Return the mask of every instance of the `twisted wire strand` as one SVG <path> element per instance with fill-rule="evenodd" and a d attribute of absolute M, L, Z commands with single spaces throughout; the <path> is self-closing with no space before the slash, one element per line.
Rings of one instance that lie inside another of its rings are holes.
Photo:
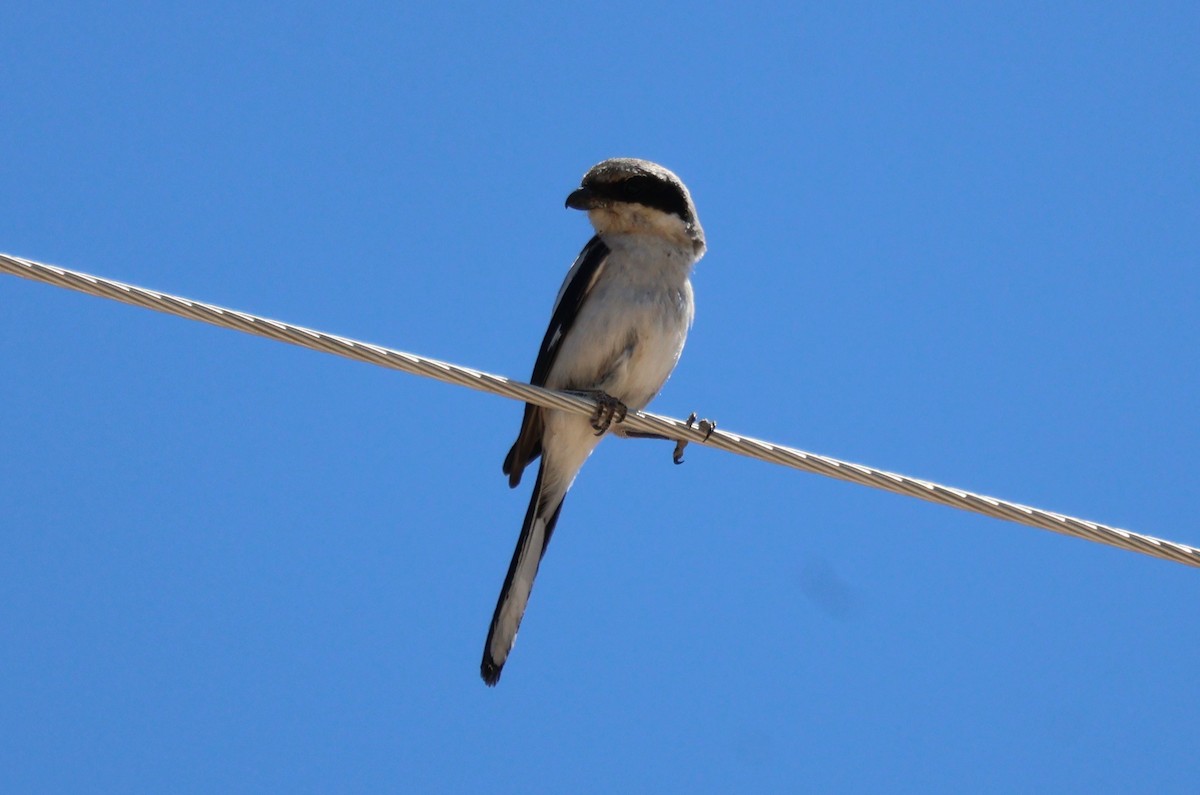
<path fill-rule="evenodd" d="M 482 371 L 262 317 L 1 253 L 0 272 L 227 328 L 554 409 L 589 415 L 596 411 L 596 402 L 583 396 L 549 390 Z M 1158 538 L 821 455 L 721 430 L 706 432 L 679 419 L 631 410 L 621 424 L 631 430 L 699 444 L 752 458 L 1080 538 L 1200 568 L 1200 549 Z"/>

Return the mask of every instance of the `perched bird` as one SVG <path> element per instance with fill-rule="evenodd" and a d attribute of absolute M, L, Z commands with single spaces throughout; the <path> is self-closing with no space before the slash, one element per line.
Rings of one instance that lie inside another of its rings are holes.
<path fill-rule="evenodd" d="M 553 389 L 580 392 L 599 399 L 600 408 L 593 418 L 527 404 L 518 436 L 502 466 L 512 488 L 519 485 L 524 469 L 541 455 L 541 463 L 517 544 L 491 622 L 481 662 L 481 676 L 489 686 L 497 683 L 516 636 L 538 568 L 557 522 L 567 492 L 580 469 L 615 418 L 614 434 L 627 436 L 618 426 L 627 408 L 641 410 L 658 394 L 678 361 L 695 312 L 689 274 L 705 250 L 705 240 L 690 194 L 680 179 L 668 169 L 646 160 L 618 158 L 601 162 L 585 173 L 580 186 L 566 198 L 566 207 L 586 211 L 596 233 L 584 247 L 563 281 L 532 374 L 531 383 Z"/>

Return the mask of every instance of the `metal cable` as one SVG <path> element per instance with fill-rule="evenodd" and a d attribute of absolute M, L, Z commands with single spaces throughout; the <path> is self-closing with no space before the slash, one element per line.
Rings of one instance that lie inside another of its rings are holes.
<path fill-rule="evenodd" d="M 595 402 L 585 397 L 549 390 L 477 370 L 216 306 L 0 253 L 0 271 L 6 273 L 174 315 L 281 341 L 554 409 L 589 415 L 596 410 Z M 680 420 L 646 412 L 630 411 L 622 423 L 627 429 L 705 445 L 741 455 L 994 517 L 1089 540 L 1189 565 L 1200 567 L 1200 549 L 1169 541 L 816 454 L 720 430 L 708 435 Z"/>

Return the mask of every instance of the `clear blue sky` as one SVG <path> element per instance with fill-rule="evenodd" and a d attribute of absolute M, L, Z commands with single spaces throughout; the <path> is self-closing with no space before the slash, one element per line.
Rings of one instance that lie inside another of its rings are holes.
<path fill-rule="evenodd" d="M 1200 461 L 1200 13 L 1194 3 L 927 6 L 744 4 L 726 12 L 640 3 L 439 7 L 346 3 L 327 8 L 296 4 L 6 4 L 0 86 L 0 250 L 522 378 L 528 376 L 559 281 L 591 230 L 562 200 L 592 163 L 616 155 L 652 158 L 677 171 L 692 189 L 711 247 L 695 274 L 698 316 L 680 367 L 652 409 L 680 417 L 696 409 L 728 429 L 1197 545 L 1195 465 Z M 20 280 L 0 276 L 0 787 L 6 792 L 1195 792 L 1197 775 L 1198 570 L 694 447 L 684 467 L 670 466 L 669 445 L 608 440 L 588 464 L 568 500 L 512 658 L 496 690 L 478 680 L 480 648 L 528 498 L 508 488 L 499 467 L 519 425 L 519 404 Z"/>

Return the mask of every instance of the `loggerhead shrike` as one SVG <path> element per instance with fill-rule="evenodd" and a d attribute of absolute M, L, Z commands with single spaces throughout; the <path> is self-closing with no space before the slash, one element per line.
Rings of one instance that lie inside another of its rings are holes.
<path fill-rule="evenodd" d="M 641 410 L 661 389 L 678 361 L 695 312 L 689 274 L 705 250 L 704 235 L 688 190 L 675 174 L 654 162 L 617 157 L 597 164 L 584 175 L 580 187 L 566 198 L 566 207 L 585 211 L 597 234 L 585 245 L 562 284 L 531 377 L 531 383 L 552 389 L 582 392 L 598 399 L 600 407 L 592 418 L 526 404 L 519 434 L 502 466 L 512 488 L 518 486 L 525 468 L 541 455 L 542 459 L 519 537 L 488 632 L 481 667 L 482 678 L 489 686 L 497 683 L 516 636 L 542 558 L 560 514 L 564 499 L 578 472 L 612 422 L 623 419 L 626 408 Z M 614 427 L 617 436 L 635 435 Z"/>

